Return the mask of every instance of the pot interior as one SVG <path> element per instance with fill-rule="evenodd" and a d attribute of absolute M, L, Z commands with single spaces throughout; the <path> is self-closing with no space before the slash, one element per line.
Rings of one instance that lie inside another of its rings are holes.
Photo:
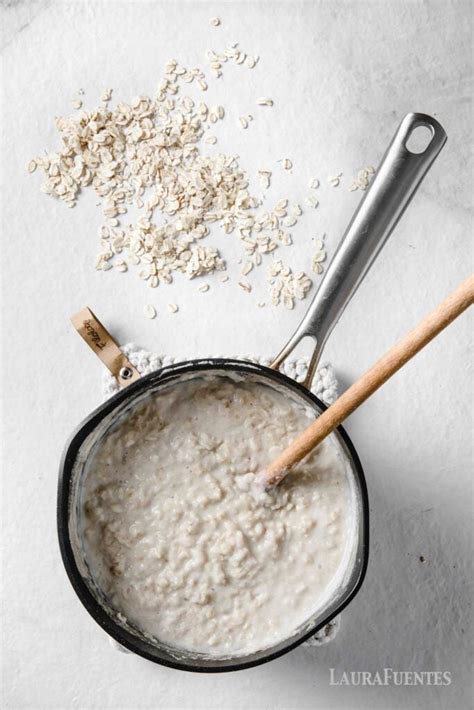
<path fill-rule="evenodd" d="M 120 392 L 94 412 L 74 435 L 65 453 L 60 478 L 58 519 L 60 543 L 64 562 L 71 581 L 83 604 L 99 624 L 116 640 L 128 649 L 156 662 L 185 670 L 210 671 L 236 670 L 265 662 L 289 650 L 319 630 L 347 604 L 361 585 L 367 564 L 368 544 L 368 506 L 365 482 L 360 462 L 347 434 L 340 428 L 330 437 L 347 464 L 354 514 L 354 533 L 350 551 L 346 558 L 343 578 L 323 607 L 318 609 L 288 638 L 274 646 L 244 656 L 218 657 L 173 648 L 148 635 L 135 626 L 111 605 L 96 582 L 90 568 L 82 536 L 83 498 L 83 484 L 94 455 L 107 433 L 151 396 L 157 396 L 168 389 L 192 380 L 218 377 L 261 384 L 275 389 L 294 401 L 318 414 L 324 409 L 324 405 L 304 388 L 280 373 L 261 366 L 237 361 L 206 360 L 176 365 L 148 376 Z"/>

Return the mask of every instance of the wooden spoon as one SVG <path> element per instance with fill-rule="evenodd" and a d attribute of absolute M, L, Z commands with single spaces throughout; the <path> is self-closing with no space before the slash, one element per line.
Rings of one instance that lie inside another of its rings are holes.
<path fill-rule="evenodd" d="M 293 466 L 300 461 L 393 375 L 474 302 L 474 275 L 466 280 L 433 311 L 400 341 L 395 345 L 349 388 L 284 450 L 259 476 L 259 482 L 267 489 L 279 484 Z"/>

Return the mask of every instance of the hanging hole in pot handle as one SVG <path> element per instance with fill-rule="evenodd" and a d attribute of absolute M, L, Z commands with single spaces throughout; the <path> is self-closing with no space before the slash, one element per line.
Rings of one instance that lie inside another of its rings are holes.
<path fill-rule="evenodd" d="M 120 387 L 122 388 L 140 379 L 141 375 L 121 350 L 117 343 L 96 316 L 90 308 L 86 307 L 70 318 L 75 329 L 116 379 Z"/>
<path fill-rule="evenodd" d="M 278 368 L 304 337 L 309 336 L 314 340 L 314 346 L 304 383 L 309 389 L 327 339 L 411 200 L 424 177 L 447 140 L 446 132 L 435 118 L 422 113 L 409 113 L 402 121 L 377 169 L 373 180 L 350 222 L 307 312 L 298 328 L 270 366 L 273 370 Z M 419 147 L 417 131 L 419 127 L 427 127 L 431 136 L 429 143 L 425 141 L 421 152 L 413 152 Z"/>
<path fill-rule="evenodd" d="M 405 142 L 405 146 L 408 151 L 413 154 L 418 155 L 426 151 L 434 136 L 434 130 L 432 126 L 424 123 L 420 123 L 415 125 Z"/>

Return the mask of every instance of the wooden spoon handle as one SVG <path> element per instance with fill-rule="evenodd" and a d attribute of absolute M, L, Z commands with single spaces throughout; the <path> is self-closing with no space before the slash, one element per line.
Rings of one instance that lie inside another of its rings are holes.
<path fill-rule="evenodd" d="M 283 451 L 267 468 L 262 475 L 262 483 L 267 488 L 277 485 L 284 477 L 292 466 L 300 461 L 382 385 L 466 309 L 474 302 L 474 275 L 466 280 L 433 311 L 400 341 L 396 344 L 348 389 Z"/>

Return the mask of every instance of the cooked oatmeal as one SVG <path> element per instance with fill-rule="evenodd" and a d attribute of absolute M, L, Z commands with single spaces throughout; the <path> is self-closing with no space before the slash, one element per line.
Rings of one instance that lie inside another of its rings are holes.
<path fill-rule="evenodd" d="M 289 475 L 275 493 L 271 505 L 263 505 L 252 495 L 252 478 L 304 428 L 314 413 L 268 385 L 233 380 L 224 375 L 190 380 L 151 395 L 104 436 L 93 457 L 85 479 L 83 494 L 83 545 L 92 575 L 112 607 L 145 633 L 176 648 L 219 656 L 238 655 L 264 649 L 285 639 L 321 610 L 341 583 L 354 548 L 355 519 L 350 469 L 334 436 L 327 439 Z"/>

